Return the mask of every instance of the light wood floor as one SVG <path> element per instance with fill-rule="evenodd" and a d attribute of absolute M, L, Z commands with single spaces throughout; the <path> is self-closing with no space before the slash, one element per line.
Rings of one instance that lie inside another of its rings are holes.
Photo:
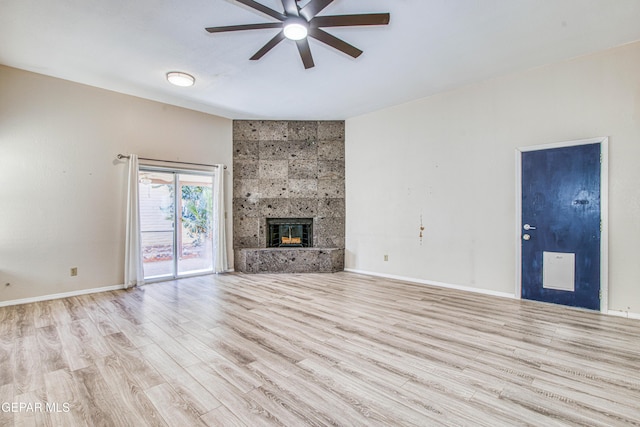
<path fill-rule="evenodd" d="M 523 425 L 640 425 L 640 322 L 533 302 L 510 300 L 345 273 L 298 275 L 222 275 L 155 284 L 128 291 L 116 291 L 0 309 L 0 425 L 179 426 L 341 425 L 428 426 L 435 425 L 504 426 Z M 32 404 L 18 413 L 6 405 Z M 47 412 L 45 404 L 55 404 L 58 412 Z"/>

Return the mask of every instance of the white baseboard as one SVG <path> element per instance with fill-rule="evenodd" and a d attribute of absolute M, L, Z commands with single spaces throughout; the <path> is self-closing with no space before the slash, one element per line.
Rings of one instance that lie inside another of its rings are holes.
<path fill-rule="evenodd" d="M 422 284 L 450 289 L 454 289 L 463 291 L 479 293 L 494 296 L 514 299 L 517 297 L 513 294 L 476 288 L 433 281 L 401 276 L 365 271 L 353 269 L 345 268 L 344 271 L 371 276 L 380 277 L 404 281 L 412 283 Z M 632 312 L 615 310 L 608 310 L 605 314 L 614 316 L 640 320 L 640 313 L 636 313 Z"/>
<path fill-rule="evenodd" d="M 114 285 L 105 287 L 88 289 L 40 296 L 27 298 L 4 301 L 0 301 L 0 307 L 10 306 L 57 299 L 83 295 L 103 292 L 124 289 L 124 285 Z"/>
<path fill-rule="evenodd" d="M 440 282 L 395 275 L 345 268 L 344 271 L 366 275 L 386 278 L 404 281 L 412 283 L 422 284 L 431 286 L 477 293 L 499 297 L 514 299 L 515 295 L 511 293 L 502 292 L 460 285 L 451 284 Z"/>
<path fill-rule="evenodd" d="M 77 296 L 96 293 L 125 289 L 125 285 L 113 285 L 104 287 L 80 290 L 54 294 L 12 300 L 0 301 L 0 307 L 10 306 L 57 299 Z M 232 268 L 220 273 L 215 273 L 218 274 L 234 273 L 234 269 Z M 146 282 L 144 285 L 158 282 Z M 206 275 L 210 275 L 213 273 L 206 273 Z M 189 277 L 195 277 L 194 275 Z"/>
<path fill-rule="evenodd" d="M 614 310 L 609 310 L 608 309 L 607 314 L 614 316 L 640 320 L 640 313 L 636 313 L 624 311 Z"/>

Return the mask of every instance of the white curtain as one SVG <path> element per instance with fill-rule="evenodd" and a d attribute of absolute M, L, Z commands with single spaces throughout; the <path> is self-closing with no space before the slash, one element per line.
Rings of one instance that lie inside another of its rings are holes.
<path fill-rule="evenodd" d="M 125 271 L 124 284 L 125 288 L 144 284 L 144 274 L 143 269 L 140 226 L 139 191 L 139 169 L 138 156 L 132 153 L 129 158 L 128 179 L 128 193 L 127 197 L 125 255 Z"/>
<path fill-rule="evenodd" d="M 226 235 L 225 204 L 224 203 L 225 196 L 224 185 L 224 178 L 225 172 L 224 165 L 218 164 L 214 170 L 213 185 L 213 219 L 212 223 L 213 229 L 213 271 L 217 274 L 228 270 Z"/>

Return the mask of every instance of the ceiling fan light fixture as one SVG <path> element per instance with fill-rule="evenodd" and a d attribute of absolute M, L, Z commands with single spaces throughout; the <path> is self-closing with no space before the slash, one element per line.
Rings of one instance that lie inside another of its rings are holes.
<path fill-rule="evenodd" d="M 307 37 L 308 33 L 308 23 L 303 19 L 289 18 L 285 23 L 283 29 L 284 35 L 287 39 L 294 40 L 301 40 Z"/>
<path fill-rule="evenodd" d="M 171 84 L 182 87 L 188 87 L 194 85 L 195 82 L 195 78 L 189 74 L 181 72 L 168 72 L 166 76 L 167 79 Z"/>

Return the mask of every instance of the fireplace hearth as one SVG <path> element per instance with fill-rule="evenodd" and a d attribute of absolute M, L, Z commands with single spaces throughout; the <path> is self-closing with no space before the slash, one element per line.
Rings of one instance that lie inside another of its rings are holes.
<path fill-rule="evenodd" d="M 313 247 L 313 218 L 266 218 L 267 228 L 267 247 Z"/>

